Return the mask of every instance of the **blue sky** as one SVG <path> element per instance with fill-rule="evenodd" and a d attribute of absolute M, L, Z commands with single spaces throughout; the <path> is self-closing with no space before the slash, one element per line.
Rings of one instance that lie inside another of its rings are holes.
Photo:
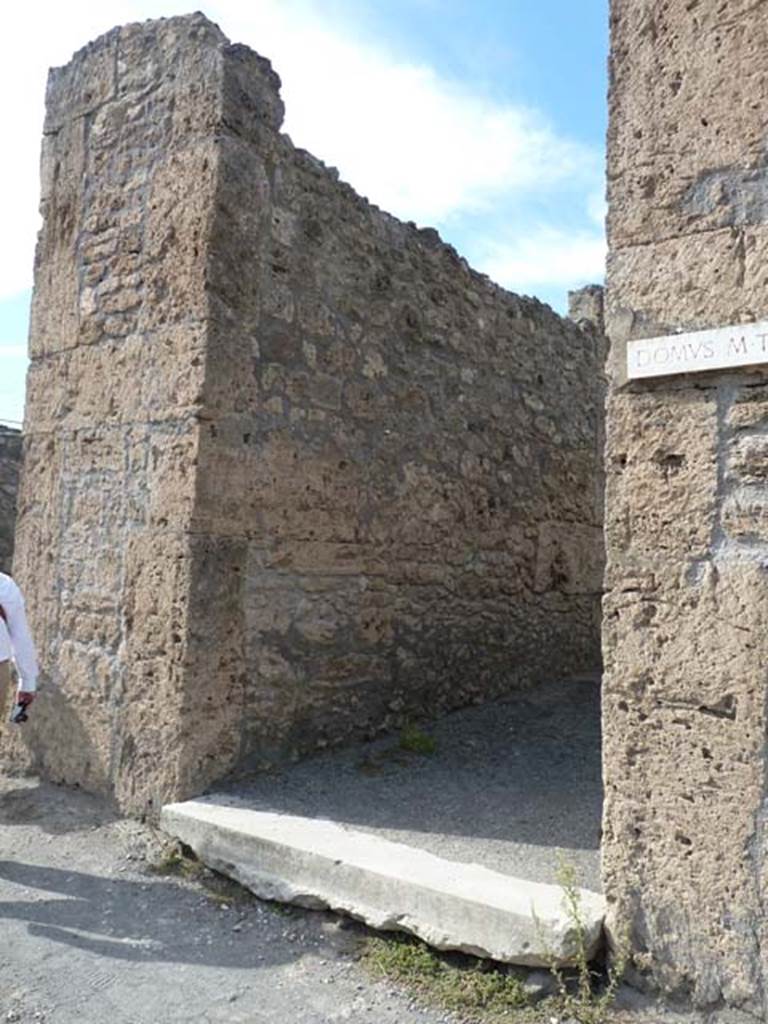
<path fill-rule="evenodd" d="M 535 295 L 564 312 L 568 289 L 603 278 L 603 164 L 608 14 L 606 0 L 252 0 L 214 0 L 199 5 L 234 41 L 246 43 L 271 59 L 281 76 L 287 109 L 285 129 L 294 141 L 337 168 L 358 191 L 402 218 L 434 226 L 476 267 L 516 292 Z M 190 11 L 190 5 L 172 0 L 72 0 L 64 6 L 29 0 L 12 11 L 0 44 L 0 90 L 18 99 L 4 111 L 6 136 L 15 139 L 14 159 L 0 165 L 4 234 L 0 255 L 0 420 L 21 421 L 34 238 L 37 228 L 38 158 L 46 67 L 67 62 L 74 50 L 115 24 Z"/>

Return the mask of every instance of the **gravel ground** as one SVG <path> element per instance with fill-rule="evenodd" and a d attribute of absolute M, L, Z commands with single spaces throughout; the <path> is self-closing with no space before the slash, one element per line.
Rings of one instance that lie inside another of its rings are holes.
<path fill-rule="evenodd" d="M 161 833 L 133 821 L 116 819 L 102 801 L 79 791 L 30 779 L 0 778 L 0 1024 L 307 1024 L 464 1024 L 460 1018 L 416 1003 L 405 991 L 371 977 L 358 962 L 360 948 L 371 931 L 338 915 L 270 905 L 201 867 L 190 877 L 159 875 L 152 866 L 167 863 L 170 842 Z M 703 1019 L 663 1011 L 627 988 L 619 1001 L 633 1012 L 617 1009 L 606 1024 L 743 1024 L 743 1019 L 726 1015 Z"/>
<path fill-rule="evenodd" d="M 367 932 L 363 927 L 329 914 L 279 908 L 256 900 L 232 885 L 205 876 L 189 879 L 152 875 L 148 863 L 164 857 L 161 836 L 135 822 L 114 819 L 101 802 L 81 792 L 32 781 L 0 778 L 0 1021 L 40 1024 L 316 1024 L 375 1021 L 379 1024 L 436 1024 L 451 1018 L 421 1008 L 383 982 L 373 981 L 356 961 L 356 953 Z"/>
<path fill-rule="evenodd" d="M 535 881 L 557 883 L 561 859 L 574 868 L 579 885 L 599 892 L 601 888 L 599 854 L 602 801 L 600 717 L 600 685 L 597 679 L 556 681 L 506 700 L 457 711 L 425 728 L 436 748 L 426 756 L 399 750 L 397 736 L 330 752 L 276 772 L 245 775 L 214 791 L 252 808 L 329 819 L 353 830 L 370 832 L 394 842 L 419 847 L 447 860 L 480 864 L 492 870 Z"/>

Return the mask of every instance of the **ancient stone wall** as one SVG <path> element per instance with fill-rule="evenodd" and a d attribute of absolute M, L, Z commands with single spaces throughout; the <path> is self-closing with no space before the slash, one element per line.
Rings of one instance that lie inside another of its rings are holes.
<path fill-rule="evenodd" d="M 200 484 L 193 530 L 217 539 L 219 564 L 231 579 L 230 560 L 242 576 L 238 643 L 243 648 L 244 755 L 281 756 L 398 723 L 405 715 L 457 705 L 598 665 L 594 612 L 601 585 L 601 513 L 596 475 L 597 428 L 602 413 L 597 340 L 536 301 L 510 295 L 473 271 L 431 230 L 418 231 L 371 206 L 318 161 L 279 134 L 277 81 L 252 52 L 236 46 L 224 64 L 224 124 L 210 279 L 214 316 L 210 346 L 222 368 L 211 366 L 203 402 L 209 425 L 200 442 Z M 254 107 L 270 114 L 253 120 Z"/>
<path fill-rule="evenodd" d="M 13 557 L 17 496 L 22 457 L 22 442 L 21 433 L 14 429 L 0 425 L 0 572 L 10 572 Z"/>
<path fill-rule="evenodd" d="M 764 1020 L 765 910 L 766 689 L 768 658 L 768 547 L 766 469 L 768 394 L 765 371 L 740 370 L 626 383 L 626 345 L 633 339 L 766 319 L 765 105 L 768 99 L 764 57 L 768 40 L 768 7 L 745 0 L 655 3 L 613 0 L 609 153 L 609 254 L 607 328 L 611 344 L 607 471 L 604 734 L 605 781 L 604 880 L 617 934 L 630 930 L 640 969 L 665 990 L 709 1007 L 725 1001 Z"/>
<path fill-rule="evenodd" d="M 38 252 L 28 407 L 30 427 L 17 556 L 49 678 L 60 687 L 25 736 L 47 772 L 113 791 L 124 808 L 138 809 L 196 791 L 245 760 L 264 763 L 394 725 L 408 715 L 435 711 L 596 666 L 602 559 L 598 443 L 602 404 L 599 338 L 533 300 L 510 295 L 470 269 L 434 232 L 399 223 L 361 199 L 331 171 L 279 133 L 283 107 L 270 64 L 197 15 L 114 30 L 50 78 L 44 161 L 44 228 Z"/>

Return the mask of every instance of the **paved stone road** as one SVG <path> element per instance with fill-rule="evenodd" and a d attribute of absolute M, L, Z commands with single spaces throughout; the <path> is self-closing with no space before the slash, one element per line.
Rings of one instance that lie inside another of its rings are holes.
<path fill-rule="evenodd" d="M 446 1016 L 411 1005 L 406 997 L 367 976 L 353 955 L 366 931 L 329 914 L 278 909 L 232 891 L 215 899 L 201 882 L 151 875 L 145 861 L 160 854 L 156 836 L 136 823 L 114 820 L 99 801 L 79 792 L 24 780 L 0 780 L 0 1021 L 36 1024 L 332 1024 L 345 1021 L 384 1024 L 439 1024 Z"/>

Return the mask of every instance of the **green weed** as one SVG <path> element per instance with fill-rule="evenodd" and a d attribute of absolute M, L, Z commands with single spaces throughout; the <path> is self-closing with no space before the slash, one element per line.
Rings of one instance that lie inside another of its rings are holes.
<path fill-rule="evenodd" d="M 435 738 L 425 733 L 416 726 L 412 724 L 407 724 L 402 730 L 399 739 L 399 745 L 401 749 L 409 752 L 427 756 L 434 754 L 437 749 Z"/>
<path fill-rule="evenodd" d="M 628 960 L 626 945 L 615 956 L 607 974 L 596 969 L 589 959 L 587 935 L 574 868 L 561 862 L 558 878 L 575 941 L 573 965 L 566 969 L 560 966 L 552 953 L 547 954 L 558 992 L 533 1006 L 524 989 L 525 971 L 469 957 L 439 954 L 417 940 L 406 937 L 377 937 L 366 940 L 361 960 L 370 972 L 405 986 L 426 1003 L 460 1014 L 463 1021 L 479 1024 L 543 1024 L 553 1021 L 580 1024 L 609 1024 L 612 1018 L 611 1009 Z M 546 944 L 540 927 L 540 938 L 546 951 Z"/>
<path fill-rule="evenodd" d="M 167 847 L 160 859 L 148 865 L 147 869 L 150 874 L 168 877 L 170 876 L 191 879 L 198 879 L 206 869 L 204 865 L 193 855 L 184 850 L 179 844 Z"/>
<path fill-rule="evenodd" d="M 375 937 L 367 941 L 362 957 L 363 964 L 375 975 L 406 985 L 427 1002 L 447 1010 L 461 1013 L 490 1024 L 509 1020 L 523 1021 L 520 1012 L 530 1008 L 520 978 L 487 961 L 472 960 L 465 964 L 451 962 L 417 940 L 402 937 L 384 938 Z"/>
<path fill-rule="evenodd" d="M 607 975 L 595 970 L 588 957 L 587 932 L 581 908 L 581 900 L 574 867 L 561 858 L 557 878 L 562 891 L 566 912 L 575 937 L 574 967 L 567 974 L 559 965 L 553 954 L 549 951 L 550 970 L 557 984 L 561 1014 L 581 1024 L 609 1024 L 609 1014 L 628 963 L 628 941 L 623 942 L 616 951 L 608 968 Z M 546 949 L 546 944 L 540 929 L 540 937 Z"/>

